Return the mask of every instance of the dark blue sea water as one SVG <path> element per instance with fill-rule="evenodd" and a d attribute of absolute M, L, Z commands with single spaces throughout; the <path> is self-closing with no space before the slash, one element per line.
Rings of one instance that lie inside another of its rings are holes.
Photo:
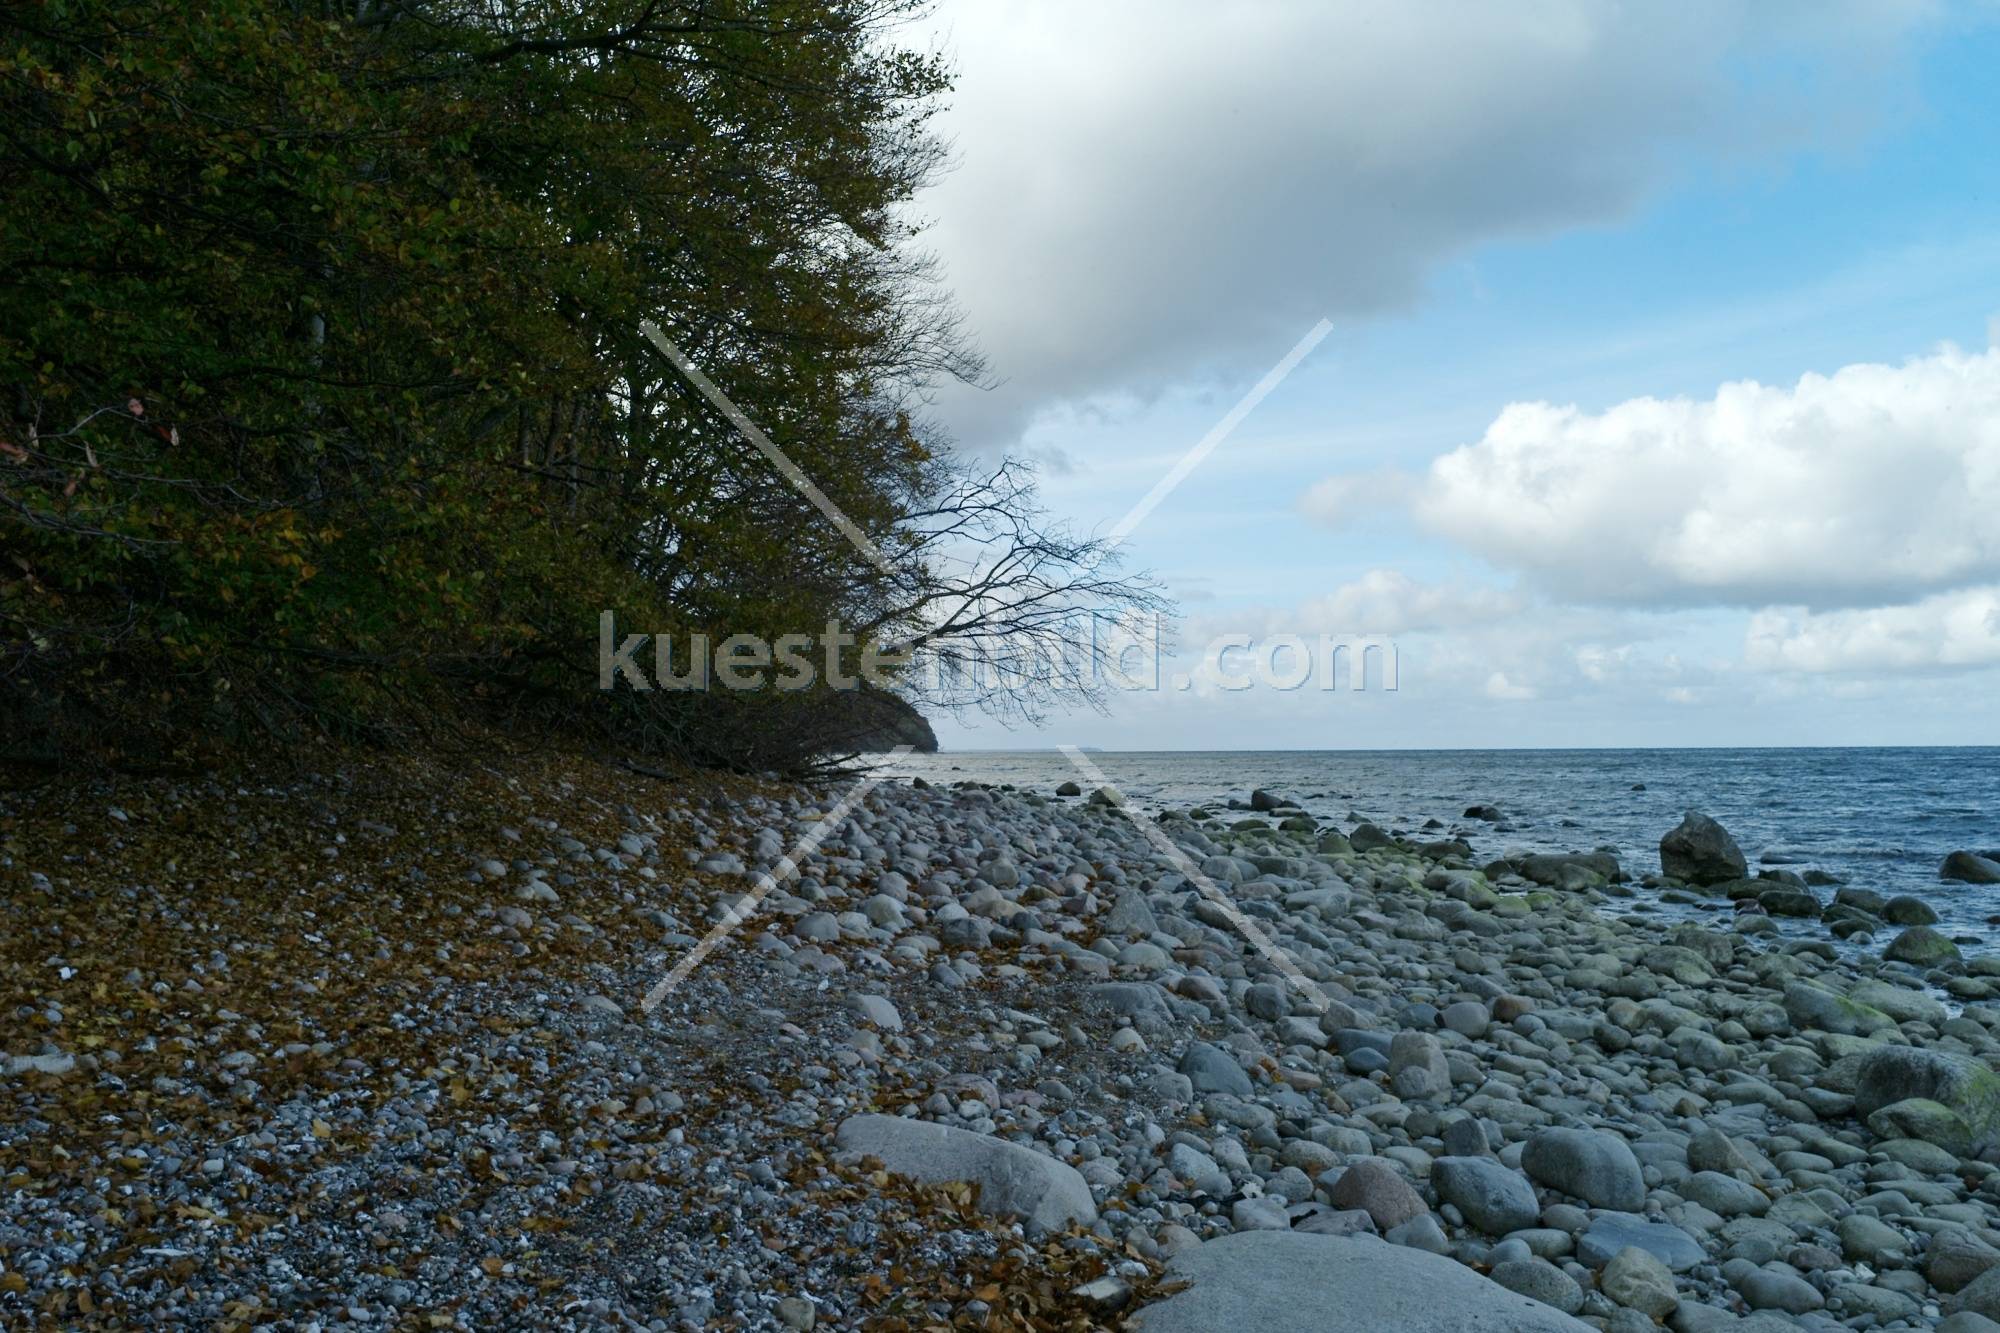
<path fill-rule="evenodd" d="M 2000 888 L 1940 882 L 1937 867 L 1952 849 L 2000 849 L 2000 748 L 1947 748 L 1228 752 L 1089 752 L 1087 756 L 1133 803 L 1151 809 L 1246 799 L 1253 785 L 1283 791 L 1319 818 L 1345 827 L 1358 818 L 1412 831 L 1433 817 L 1463 832 L 1482 855 L 1513 847 L 1543 851 L 1612 847 L 1632 876 L 1658 870 L 1658 840 L 1691 807 L 1709 813 L 1731 830 L 1750 862 L 1827 870 L 1858 886 L 1925 897 L 1955 934 L 1996 935 L 1987 917 L 2000 915 Z M 941 782 L 963 779 L 1012 784 L 1046 793 L 1068 778 L 1092 786 L 1058 750 L 911 755 L 889 771 Z M 1461 817 L 1475 802 L 1497 805 L 1509 818 L 1498 828 Z"/>

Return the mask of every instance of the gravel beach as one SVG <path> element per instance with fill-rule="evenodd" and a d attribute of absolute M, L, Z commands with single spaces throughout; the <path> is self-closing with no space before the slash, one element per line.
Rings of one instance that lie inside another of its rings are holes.
<path fill-rule="evenodd" d="M 1168 811 L 1145 828 L 1105 799 L 891 782 L 875 787 L 657 1008 L 646 993 L 817 826 L 845 788 L 642 777 L 581 759 L 373 760 L 328 775 L 74 783 L 1 799 L 0 1319 L 29 1327 L 1129 1328 L 1180 1330 L 2000 1328 L 2000 1109 L 1993 961 L 1885 923 L 1880 950 L 1841 958 L 1824 939 L 1780 937 L 1700 823 L 1664 850 L 1675 880 L 1595 854 L 1498 862 L 1478 816 L 1417 845 L 1372 827 L 1325 827 L 1268 793 L 1254 810 Z M 1657 891 L 1758 906 L 1701 924 L 1649 920 L 1628 884 L 1649 874 Z M 1886 910 L 1849 889 L 1845 910 Z"/>

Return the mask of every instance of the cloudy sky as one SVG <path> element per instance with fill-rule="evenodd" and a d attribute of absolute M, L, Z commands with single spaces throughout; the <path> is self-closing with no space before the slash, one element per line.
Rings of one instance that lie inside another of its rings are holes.
<path fill-rule="evenodd" d="M 1226 635 L 1390 635 L 1401 663 L 1398 691 L 1166 689 L 1117 695 L 1107 716 L 1072 712 L 1026 732 L 971 718 L 940 721 L 948 748 L 1075 743 L 1134 748 L 2000 743 L 2000 90 L 2000 8 L 1900 0 L 1702 0 L 1674 6 L 1547 0 L 1514 3 L 946 3 L 915 38 L 951 55 L 960 85 L 944 124 L 959 164 L 918 208 L 997 387 L 944 393 L 935 411 L 967 447 L 1037 457 L 1054 511 L 1104 532 L 1322 317 L 1334 331 L 1129 538 L 1129 563 L 1156 572 L 1181 603 L 1187 645 Z"/>

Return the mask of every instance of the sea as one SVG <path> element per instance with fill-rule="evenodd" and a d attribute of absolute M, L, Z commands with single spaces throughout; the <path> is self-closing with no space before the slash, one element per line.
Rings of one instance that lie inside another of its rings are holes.
<path fill-rule="evenodd" d="M 1638 877 L 1659 870 L 1658 840 L 1690 810 L 1701 810 L 1730 830 L 1752 867 L 1824 870 L 1857 887 L 1924 898 L 1940 914 L 1942 930 L 1969 942 L 2000 934 L 2000 887 L 1940 881 L 1937 868 L 1951 850 L 2000 851 L 2000 747 L 1920 748 L 1670 749 L 1082 752 L 1134 807 L 1150 812 L 1203 805 L 1218 810 L 1260 786 L 1289 797 L 1321 821 L 1345 829 L 1362 820 L 1429 838 L 1444 836 L 1426 821 L 1435 820 L 1469 840 L 1480 860 L 1512 850 L 1551 851 L 1606 849 L 1615 852 L 1644 900 Z M 1061 750 L 912 753 L 879 771 L 941 784 L 969 780 L 1050 794 L 1067 779 L 1095 786 Z M 1726 917 L 1728 903 L 1658 909 L 1671 916 Z M 1464 817 L 1474 804 L 1496 805 L 1506 818 L 1498 826 Z M 1831 938 L 1814 923 L 1780 922 L 1786 934 Z"/>

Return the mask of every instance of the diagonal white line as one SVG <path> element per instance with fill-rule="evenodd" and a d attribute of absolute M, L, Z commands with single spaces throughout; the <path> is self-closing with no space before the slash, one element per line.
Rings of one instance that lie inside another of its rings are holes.
<path fill-rule="evenodd" d="M 1196 443 L 1154 487 L 1109 532 L 1106 544 L 1115 545 L 1120 542 L 1160 504 L 1302 361 L 1333 328 L 1329 320 L 1321 319 L 1292 348 L 1214 427 Z"/>
<path fill-rule="evenodd" d="M 786 480 L 820 510 L 869 562 L 894 579 L 896 572 L 874 542 L 835 505 L 778 446 L 709 379 L 651 320 L 640 322 L 641 333 L 731 422 L 750 444 L 766 457 Z"/>
<path fill-rule="evenodd" d="M 885 778 L 882 773 L 860 779 L 792 848 L 772 871 L 761 873 L 752 891 L 730 907 L 721 920 L 644 996 L 640 1008 L 648 1013 L 685 980 L 690 973 L 737 928 L 755 914 L 765 895 L 797 875 L 799 859 L 811 853 L 865 796 Z M 901 759 L 914 748 L 905 744 L 888 753 L 885 764 Z"/>
<path fill-rule="evenodd" d="M 1120 792 L 1110 785 L 1102 772 L 1074 745 L 1062 745 L 1060 750 L 1153 844 L 1208 900 L 1220 909 L 1238 932 L 1306 998 L 1316 1012 L 1324 1013 L 1329 1005 L 1318 985 L 1305 975 L 1290 954 L 1268 937 L 1197 867 L 1182 849 L 1152 821 L 1129 807 Z"/>

